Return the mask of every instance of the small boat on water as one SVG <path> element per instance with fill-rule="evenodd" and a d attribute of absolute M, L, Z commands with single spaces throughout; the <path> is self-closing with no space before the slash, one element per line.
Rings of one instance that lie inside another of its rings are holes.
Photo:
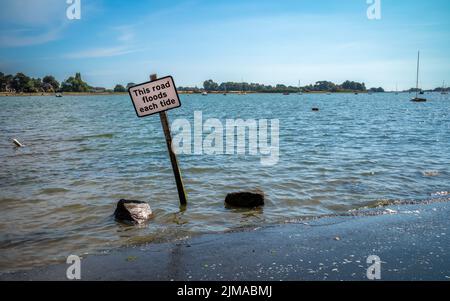
<path fill-rule="evenodd" d="M 426 102 L 427 100 L 427 99 L 419 97 L 418 98 L 419 88 L 419 74 L 420 56 L 420 50 L 418 53 L 417 61 L 417 65 L 416 82 L 416 88 L 415 92 L 416 92 L 415 98 L 411 99 L 411 101 L 416 102 Z M 423 91 L 420 91 L 420 94 L 424 94 Z"/>
<path fill-rule="evenodd" d="M 290 95 L 290 93 L 288 92 L 284 92 L 283 95 Z"/>
<path fill-rule="evenodd" d="M 209 94 L 206 92 L 207 91 L 203 92 L 202 93 L 203 96 L 207 96 Z"/>
<path fill-rule="evenodd" d="M 56 92 L 55 97 L 62 97 L 62 94 L 61 93 L 57 93 Z"/>

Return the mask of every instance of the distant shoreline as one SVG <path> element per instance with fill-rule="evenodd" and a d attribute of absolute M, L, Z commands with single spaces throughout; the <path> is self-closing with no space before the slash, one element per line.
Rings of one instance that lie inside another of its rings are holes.
<path fill-rule="evenodd" d="M 96 93 L 92 92 L 65 92 L 63 93 L 58 93 L 64 96 L 85 96 L 106 95 L 125 95 L 129 93 L 124 92 L 100 92 Z M 0 92 L 0 97 L 17 97 L 38 96 L 55 96 L 55 93 L 45 93 L 41 92 L 37 93 L 14 93 Z"/>
<path fill-rule="evenodd" d="M 124 95 L 128 95 L 128 92 L 65 92 L 60 94 L 64 96 L 97 96 Z M 16 93 L 0 92 L 0 97 L 20 97 L 43 96 L 55 96 L 55 93 Z M 207 94 L 244 94 L 284 94 L 280 92 L 255 92 L 251 91 L 247 92 L 231 91 L 227 92 L 219 91 L 211 91 Z M 366 91 L 356 92 L 346 91 L 338 92 L 316 91 L 311 91 L 309 92 L 302 92 L 302 94 L 352 94 L 356 93 L 361 94 L 369 94 L 370 92 Z M 186 91 L 178 91 L 179 94 L 197 94 L 201 96 L 202 92 Z M 382 93 L 395 93 L 393 92 L 378 92 L 373 94 Z M 294 95 L 299 93 L 288 93 Z M 408 93 L 407 91 L 403 93 Z"/>

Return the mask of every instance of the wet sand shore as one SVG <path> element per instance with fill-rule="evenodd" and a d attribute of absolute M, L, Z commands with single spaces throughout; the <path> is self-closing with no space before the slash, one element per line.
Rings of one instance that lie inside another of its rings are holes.
<path fill-rule="evenodd" d="M 90 255 L 81 260 L 81 280 L 173 280 L 177 281 L 212 280 L 367 280 L 368 256 L 373 255 L 379 256 L 381 260 L 381 280 L 450 280 L 450 262 L 448 258 L 450 250 L 450 222 L 448 218 L 450 211 L 450 202 L 437 202 L 437 203 L 391 206 L 380 209 L 373 209 L 350 216 L 341 216 L 320 218 L 304 222 L 248 229 L 243 231 L 221 234 L 209 234 L 182 241 L 119 249 L 104 255 Z M 66 270 L 69 265 L 59 264 L 27 271 L 0 275 L 0 280 L 66 280 Z"/>

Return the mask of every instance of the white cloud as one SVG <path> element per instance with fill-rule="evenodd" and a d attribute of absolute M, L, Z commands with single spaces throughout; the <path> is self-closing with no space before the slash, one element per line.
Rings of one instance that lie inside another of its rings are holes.
<path fill-rule="evenodd" d="M 119 56 L 139 51 L 142 51 L 142 49 L 132 47 L 135 35 L 134 32 L 134 27 L 131 25 L 124 25 L 111 28 L 111 29 L 116 36 L 115 37 L 118 43 L 115 45 L 104 47 L 98 47 L 82 50 L 64 55 L 65 58 L 73 59 L 90 58 L 98 58 Z"/>
<path fill-rule="evenodd" d="M 42 44 L 58 39 L 61 32 L 67 24 L 67 20 L 65 18 L 66 2 L 58 0 L 42 0 L 38 1 L 26 0 L 6 0 L 1 2 L 0 19 L 0 47 L 19 47 Z"/>
<path fill-rule="evenodd" d="M 31 0 L 3 0 L 1 4 L 0 17 L 1 23 L 5 24 L 25 26 L 39 26 L 48 25 L 63 20 L 65 17 L 67 5 L 65 0 L 41 0 L 37 1 Z"/>
<path fill-rule="evenodd" d="M 123 25 L 125 26 L 120 26 L 113 28 L 113 29 L 117 31 L 119 35 L 118 34 L 117 40 L 121 42 L 130 42 L 134 40 L 135 36 L 135 31 L 134 26 L 130 25 Z"/>
<path fill-rule="evenodd" d="M 86 50 L 70 53 L 65 55 L 64 57 L 67 58 L 72 59 L 91 58 L 95 58 L 110 57 L 123 55 L 131 53 L 138 51 L 139 50 L 129 48 L 124 46 L 119 46 L 115 47 L 94 48 Z"/>
<path fill-rule="evenodd" d="M 24 29 L 11 30 L 7 31 L 5 30 L 1 32 L 0 39 L 0 48 L 11 47 L 19 47 L 37 45 L 42 44 L 53 41 L 59 38 L 60 35 L 65 26 L 64 24 L 58 27 L 45 30 L 41 30 L 40 32 L 36 32 L 36 30 Z"/>

